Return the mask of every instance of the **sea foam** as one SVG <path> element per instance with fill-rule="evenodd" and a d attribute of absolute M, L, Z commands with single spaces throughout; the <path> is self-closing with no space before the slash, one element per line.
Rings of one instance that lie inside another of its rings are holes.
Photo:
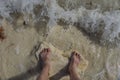
<path fill-rule="evenodd" d="M 14 12 L 21 13 L 24 15 L 24 19 L 26 20 L 30 17 L 27 15 L 32 15 L 32 18 L 34 22 L 38 22 L 36 21 L 42 18 L 40 17 L 47 16 L 49 19 L 47 25 L 48 27 L 58 25 L 59 20 L 61 20 L 61 19 L 69 25 L 74 25 L 74 23 L 79 23 L 78 27 L 82 28 L 88 33 L 92 35 L 96 38 L 99 38 L 99 42 L 103 44 L 109 43 L 118 45 L 120 40 L 120 34 L 119 36 L 120 30 L 120 10 L 102 11 L 100 7 L 94 8 L 96 9 L 90 9 L 92 10 L 87 9 L 83 6 L 78 5 L 80 6 L 78 7 L 73 9 L 69 9 L 68 6 L 65 8 L 61 7 L 58 3 L 58 0 L 0 0 L 0 15 L 4 18 L 6 18 L 10 20 L 8 21 L 13 21 L 15 20 L 11 17 L 10 13 L 16 13 Z M 37 17 L 36 16 L 38 15 L 35 15 L 34 10 L 34 9 L 36 5 L 38 5 L 42 6 L 42 11 L 38 14 L 41 16 Z M 66 0 L 66 5 L 71 4 L 73 8 L 76 3 L 75 2 L 72 4 L 73 1 L 69 0 L 68 1 L 68 3 Z"/>

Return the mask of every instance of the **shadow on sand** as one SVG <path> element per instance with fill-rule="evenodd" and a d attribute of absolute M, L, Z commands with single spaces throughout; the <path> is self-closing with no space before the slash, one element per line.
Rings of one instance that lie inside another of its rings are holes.
<path fill-rule="evenodd" d="M 41 57 L 39 57 L 39 60 L 36 67 L 32 68 L 28 70 L 27 71 L 15 76 L 8 79 L 6 80 L 27 80 L 32 77 L 40 73 L 43 67 L 42 66 L 43 64 L 41 60 Z M 57 73 L 49 78 L 51 80 L 59 80 L 63 77 L 68 75 L 69 74 L 67 70 L 69 63 Z"/>

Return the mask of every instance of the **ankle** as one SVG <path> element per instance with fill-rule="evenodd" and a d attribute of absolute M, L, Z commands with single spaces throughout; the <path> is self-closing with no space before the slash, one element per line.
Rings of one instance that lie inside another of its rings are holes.
<path fill-rule="evenodd" d="M 72 80 L 79 80 L 79 75 L 76 70 L 70 70 L 69 72 L 71 73 L 69 74 L 71 79 Z"/>
<path fill-rule="evenodd" d="M 43 69 L 48 69 L 49 71 L 50 67 L 50 64 L 44 64 Z"/>
<path fill-rule="evenodd" d="M 76 72 L 76 66 L 74 64 L 70 64 L 69 69 L 70 74 L 71 73 Z"/>
<path fill-rule="evenodd" d="M 69 74 L 71 75 L 75 74 L 76 76 L 77 72 L 75 69 L 69 69 Z"/>

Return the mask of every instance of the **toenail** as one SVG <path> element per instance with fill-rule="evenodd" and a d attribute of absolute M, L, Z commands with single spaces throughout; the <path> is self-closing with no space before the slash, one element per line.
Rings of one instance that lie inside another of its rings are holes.
<path fill-rule="evenodd" d="M 48 48 L 46 49 L 47 51 L 48 53 Z"/>
<path fill-rule="evenodd" d="M 76 56 L 79 54 L 75 53 Z"/>
<path fill-rule="evenodd" d="M 50 48 L 48 48 L 48 51 L 50 51 Z"/>
<path fill-rule="evenodd" d="M 47 47 L 46 49 L 45 47 L 45 51 L 48 51 Z"/>
<path fill-rule="evenodd" d="M 81 58 L 80 54 L 79 56 L 78 54 L 79 60 Z"/>

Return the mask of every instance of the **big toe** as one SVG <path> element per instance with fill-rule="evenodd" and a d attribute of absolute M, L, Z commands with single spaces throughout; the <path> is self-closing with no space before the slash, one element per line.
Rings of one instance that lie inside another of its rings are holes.
<path fill-rule="evenodd" d="M 81 58 L 79 53 L 77 53 L 75 54 L 76 58 L 80 60 L 80 58 Z"/>

